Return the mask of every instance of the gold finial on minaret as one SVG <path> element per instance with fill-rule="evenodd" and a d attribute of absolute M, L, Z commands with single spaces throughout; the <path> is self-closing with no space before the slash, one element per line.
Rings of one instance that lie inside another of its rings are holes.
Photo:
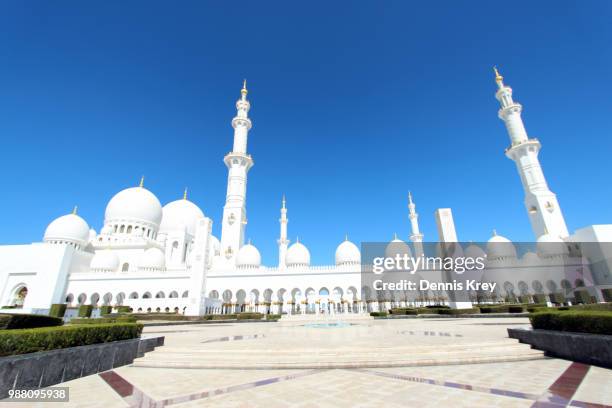
<path fill-rule="evenodd" d="M 75 215 L 77 214 L 78 207 L 76 204 L 73 209 L 72 214 Z"/>
<path fill-rule="evenodd" d="M 143 188 L 144 186 L 144 178 L 145 180 L 144 174 L 141 178 L 139 185 L 139 187 Z"/>
<path fill-rule="evenodd" d="M 286 199 L 284 194 L 283 193 L 282 200 L 282 209 L 286 209 Z"/>
<path fill-rule="evenodd" d="M 408 193 L 409 204 L 412 204 L 413 202 L 412 196 L 410 190 Z"/>
<path fill-rule="evenodd" d="M 188 189 L 189 188 L 185 187 L 183 196 L 183 200 L 187 200 Z"/>
<path fill-rule="evenodd" d="M 493 229 L 493 236 L 497 236 L 497 232 L 496 229 Z"/>
<path fill-rule="evenodd" d="M 243 82 L 243 87 L 241 91 L 241 93 L 245 96 L 246 96 L 248 92 L 247 87 L 247 81 L 245 78 Z"/>
<path fill-rule="evenodd" d="M 494 69 L 495 77 L 496 82 L 501 82 L 503 80 L 503 76 L 501 75 L 500 74 L 496 66 L 494 66 L 493 69 Z"/>
<path fill-rule="evenodd" d="M 345 233 L 345 241 L 348 241 L 348 235 L 349 234 Z"/>

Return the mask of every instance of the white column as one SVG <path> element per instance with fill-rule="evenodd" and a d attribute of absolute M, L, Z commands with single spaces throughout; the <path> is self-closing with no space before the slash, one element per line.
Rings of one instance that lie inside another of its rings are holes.
<path fill-rule="evenodd" d="M 408 196 L 409 202 L 409 218 L 410 220 L 412 233 L 409 238 L 413 242 L 415 250 L 415 255 L 416 257 L 420 256 L 424 254 L 422 241 L 424 236 L 420 231 L 418 221 L 418 215 L 416 212 L 416 206 L 413 201 L 410 191 Z"/>
<path fill-rule="evenodd" d="M 280 226 L 280 236 L 278 241 L 279 249 L 279 269 L 285 269 L 286 267 L 285 258 L 288 246 L 290 242 L 287 237 L 287 228 L 288 220 L 287 215 L 286 200 L 283 194 L 281 212 L 281 216 L 279 220 Z"/>

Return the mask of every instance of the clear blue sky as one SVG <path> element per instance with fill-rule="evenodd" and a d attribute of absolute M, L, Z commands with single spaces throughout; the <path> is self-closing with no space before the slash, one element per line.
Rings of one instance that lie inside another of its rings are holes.
<path fill-rule="evenodd" d="M 243 77 L 248 79 L 253 124 L 248 147 L 255 161 L 248 183 L 248 235 L 261 250 L 265 263 L 275 263 L 281 194 L 288 196 L 290 239 L 298 236 L 310 249 L 315 263 L 332 263 L 334 250 L 346 232 L 354 242 L 390 239 L 395 231 L 406 240 L 409 233 L 406 203 L 407 190 L 413 191 L 426 240 L 437 239 L 433 213 L 437 207 L 452 207 L 460 240 L 486 241 L 493 229 L 516 241 L 533 239 L 524 206 L 522 189 L 514 164 L 503 155 L 509 139 L 497 113 L 492 67 L 496 63 L 524 107 L 523 117 L 529 134 L 542 140 L 541 162 L 552 190 L 557 193 L 570 230 L 597 223 L 612 223 L 612 159 L 612 50 L 611 1 L 515 1 L 511 3 L 484 1 L 358 2 L 78 1 L 0 1 L 0 118 L 1 158 L 0 243 L 27 243 L 40 240 L 48 222 L 79 205 L 79 213 L 99 232 L 106 204 L 117 191 L 137 184 L 141 175 L 163 204 L 180 197 L 186 185 L 192 198 L 214 222 L 214 233 L 219 236 L 227 173 L 221 158 L 232 148 L 231 122 Z"/>

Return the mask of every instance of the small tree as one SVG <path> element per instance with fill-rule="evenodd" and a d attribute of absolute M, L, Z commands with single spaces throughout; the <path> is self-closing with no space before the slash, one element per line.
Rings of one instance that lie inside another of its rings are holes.
<path fill-rule="evenodd" d="M 49 316 L 55 317 L 62 318 L 64 317 L 67 306 L 66 304 L 52 304 L 49 312 Z"/>
<path fill-rule="evenodd" d="M 91 317 L 92 312 L 93 310 L 93 306 L 91 305 L 80 305 L 78 311 L 78 316 L 81 317 L 87 317 L 87 318 Z"/>

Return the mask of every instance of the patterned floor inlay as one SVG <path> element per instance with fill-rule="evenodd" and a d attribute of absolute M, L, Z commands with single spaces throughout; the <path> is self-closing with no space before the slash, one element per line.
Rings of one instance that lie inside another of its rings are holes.
<path fill-rule="evenodd" d="M 135 408 L 160 408 L 190 401 L 200 400 L 214 396 L 240 391 L 296 379 L 322 372 L 326 370 L 315 369 L 277 377 L 268 378 L 247 383 L 224 387 L 161 400 L 155 400 L 136 387 L 124 378 L 114 371 L 110 371 L 98 374 L 116 393 L 120 395 L 129 406 Z"/>
<path fill-rule="evenodd" d="M 490 394 L 529 400 L 533 400 L 532 408 L 582 407 L 587 408 L 612 408 L 610 405 L 596 404 L 582 401 L 572 400 L 573 396 L 585 377 L 590 367 L 590 366 L 578 363 L 572 363 L 568 368 L 548 389 L 543 395 L 539 395 L 496 388 L 490 388 L 486 387 L 447 381 L 382 372 L 369 369 L 356 369 L 356 371 L 393 379 L 421 383 Z"/>
<path fill-rule="evenodd" d="M 210 339 L 203 341 L 201 342 L 203 343 L 220 342 L 230 341 L 247 340 L 252 339 L 263 338 L 266 336 L 262 334 L 256 334 L 254 335 L 243 335 L 227 336 L 216 338 Z"/>

